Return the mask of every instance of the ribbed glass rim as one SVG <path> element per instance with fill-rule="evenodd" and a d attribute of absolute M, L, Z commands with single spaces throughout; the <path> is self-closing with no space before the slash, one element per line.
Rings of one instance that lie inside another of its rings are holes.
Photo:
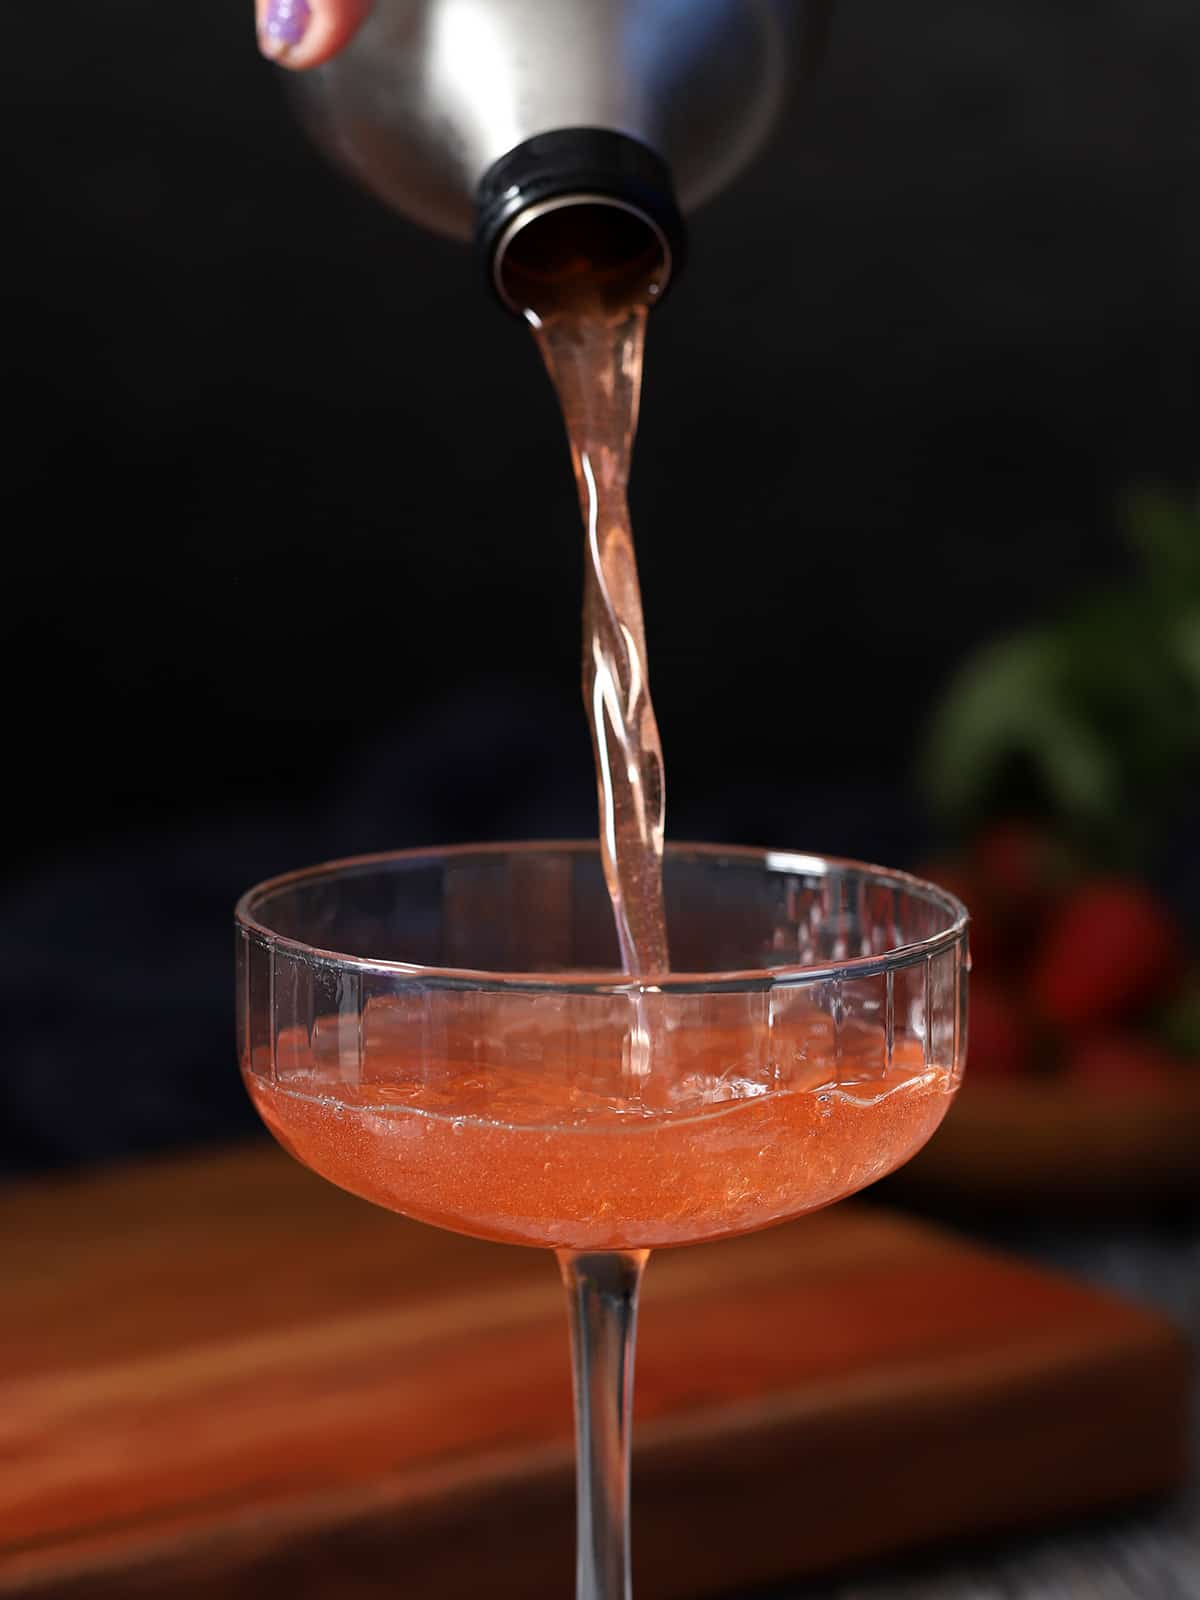
<path fill-rule="evenodd" d="M 873 879 L 882 887 L 919 896 L 939 907 L 946 915 L 947 927 L 924 939 L 897 946 L 884 953 L 829 962 L 703 972 L 627 975 L 611 971 L 521 972 L 439 966 L 360 956 L 316 946 L 273 930 L 255 914 L 263 902 L 287 886 L 324 879 L 357 876 L 385 866 L 431 865 L 474 857 L 545 853 L 598 855 L 596 840 L 545 839 L 408 849 L 334 859 L 262 880 L 243 893 L 235 907 L 235 923 L 258 941 L 274 949 L 284 949 L 313 964 L 420 980 L 449 987 L 497 988 L 574 993 L 616 994 L 641 991 L 680 992 L 808 983 L 832 979 L 870 977 L 914 965 L 954 946 L 966 933 L 970 915 L 961 901 L 938 885 L 905 872 L 851 859 L 789 850 L 674 841 L 666 845 L 666 856 L 757 865 L 767 872 L 820 878 L 835 872 L 849 872 Z"/>

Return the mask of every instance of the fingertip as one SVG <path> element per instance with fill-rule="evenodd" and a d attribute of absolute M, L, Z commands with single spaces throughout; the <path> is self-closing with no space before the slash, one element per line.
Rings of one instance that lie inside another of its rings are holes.
<path fill-rule="evenodd" d="M 319 65 L 339 53 L 349 42 L 371 10 L 371 0 L 257 0 L 259 49 L 268 59 L 290 70 L 305 70 Z"/>

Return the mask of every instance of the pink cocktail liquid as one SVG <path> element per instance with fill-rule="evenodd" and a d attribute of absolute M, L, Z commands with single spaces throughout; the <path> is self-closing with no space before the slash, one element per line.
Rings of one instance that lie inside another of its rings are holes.
<path fill-rule="evenodd" d="M 845 1023 L 837 1032 L 827 1017 L 800 1002 L 769 1026 L 760 1019 L 653 1023 L 654 994 L 644 998 L 637 1025 L 618 1012 L 628 1000 L 601 996 L 592 1019 L 531 1015 L 529 996 L 435 992 L 410 1008 L 398 1002 L 367 1020 L 321 1019 L 314 1031 L 280 1034 L 272 1063 L 263 1052 L 245 1064 L 248 1088 L 266 1124 L 289 1151 L 323 1177 L 377 1204 L 430 1224 L 503 1242 L 590 1250 L 671 1246 L 748 1232 L 823 1207 L 865 1186 L 905 1162 L 933 1133 L 952 1099 L 950 1064 L 927 1063 L 919 1040 L 897 1038 L 888 1057 L 881 1029 Z M 651 1053 L 639 1063 L 638 1050 L 648 1021 Z M 730 996 L 730 1006 L 745 1009 L 763 997 Z"/>

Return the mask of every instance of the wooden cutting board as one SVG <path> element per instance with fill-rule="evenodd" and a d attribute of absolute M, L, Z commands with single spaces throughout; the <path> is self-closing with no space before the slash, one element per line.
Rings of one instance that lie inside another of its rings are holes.
<path fill-rule="evenodd" d="M 567 1336 L 556 1271 L 546 1254 L 488 1245 L 408 1224 L 331 1189 L 268 1146 L 20 1187 L 0 1193 L 0 1595 L 244 1600 L 390 1597 L 568 1596 L 572 1580 L 572 1484 Z M 852 1205 L 749 1239 L 655 1256 L 647 1275 L 638 1366 L 635 1531 L 638 1600 L 701 1595 L 820 1569 L 947 1537 L 1041 1522 L 1167 1490 L 1183 1472 L 1188 1355 L 1172 1328 L 1145 1312 L 878 1210 Z"/>
<path fill-rule="evenodd" d="M 1027 1219 L 1045 1214 L 1048 1205 L 1056 1215 L 1093 1221 L 1186 1205 L 1200 1192 L 1200 1067 L 1179 1068 L 1176 1081 L 1131 1093 L 1051 1078 L 990 1079 L 968 1074 L 944 1127 L 889 1183 L 893 1191 L 942 1208 L 970 1206 L 976 1212 Z"/>

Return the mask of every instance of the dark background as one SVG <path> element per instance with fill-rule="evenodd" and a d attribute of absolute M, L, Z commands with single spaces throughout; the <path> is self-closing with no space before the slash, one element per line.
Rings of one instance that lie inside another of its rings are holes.
<path fill-rule="evenodd" d="M 479 294 L 468 255 L 385 214 L 324 165 L 293 122 L 279 76 L 256 58 L 248 3 L 98 5 L 10 5 L 0 63 L 0 132 L 5 188 L 4 665 L 10 857 L 0 934 L 5 1059 L 0 1088 L 0 1164 L 25 1168 L 220 1136 L 252 1125 L 232 1063 L 229 907 L 247 882 L 318 856 L 437 841 L 593 830 L 592 774 L 578 694 L 580 534 L 560 426 L 530 341 Z M 634 502 L 672 833 L 908 859 L 927 842 L 910 783 L 911 756 L 939 690 L 974 647 L 1033 617 L 1052 616 L 1082 583 L 1122 568 L 1113 504 L 1131 480 L 1195 481 L 1200 341 L 1200 13 L 1192 0 L 857 1 L 840 6 L 827 65 L 757 167 L 695 220 L 691 269 L 652 324 Z"/>

